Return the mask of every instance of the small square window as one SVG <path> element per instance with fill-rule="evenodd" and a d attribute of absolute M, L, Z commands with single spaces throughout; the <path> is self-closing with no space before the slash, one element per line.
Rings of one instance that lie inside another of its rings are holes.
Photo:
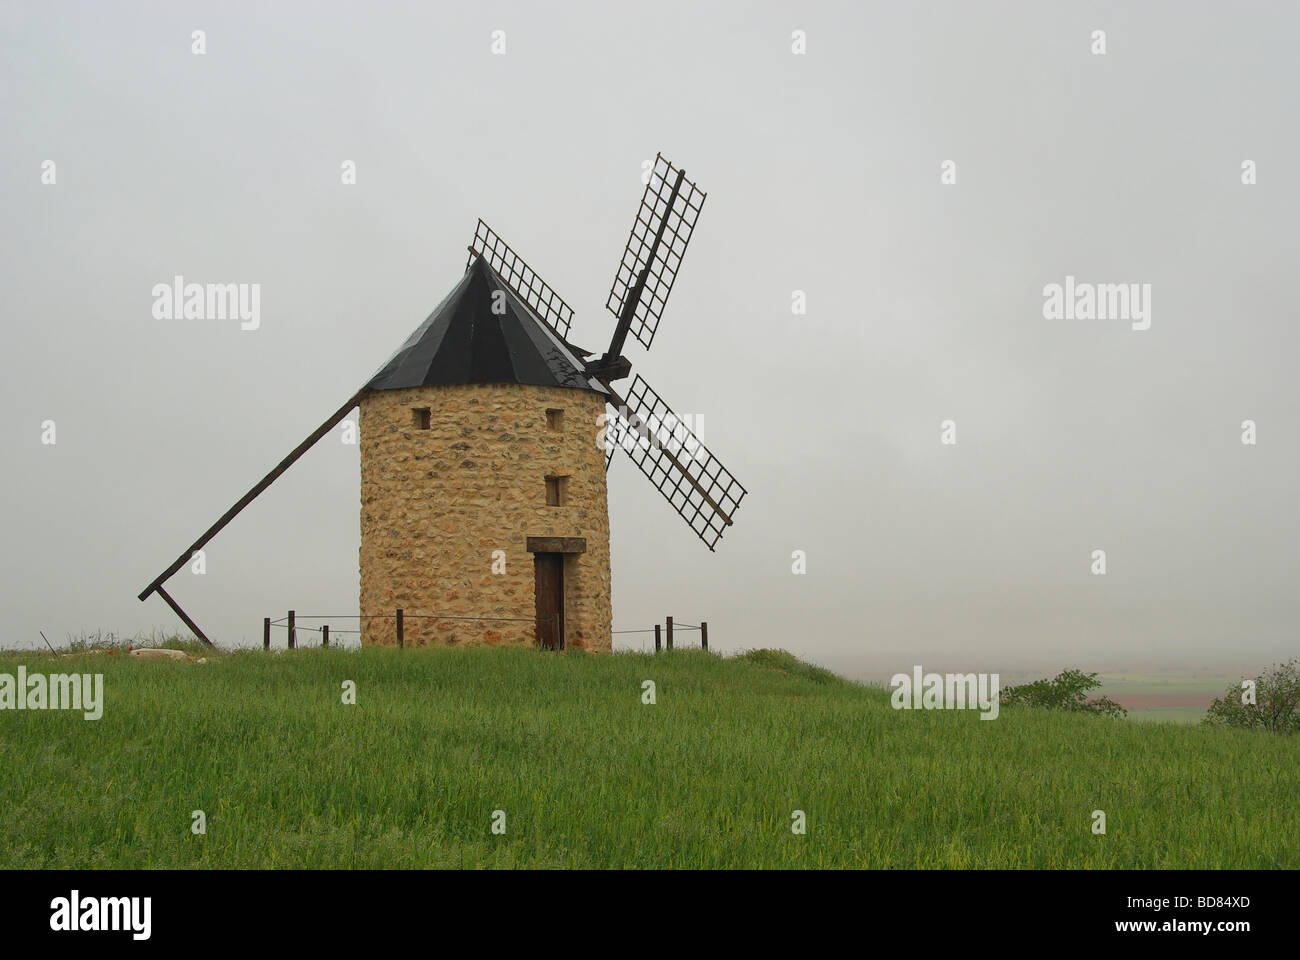
<path fill-rule="evenodd" d="M 561 431 L 563 422 L 563 409 L 546 409 L 546 415 L 547 429 L 553 431 Z"/>
<path fill-rule="evenodd" d="M 549 506 L 560 506 L 564 504 L 565 498 L 565 482 L 568 477 L 552 476 L 545 477 L 546 489 L 546 504 Z"/>
<path fill-rule="evenodd" d="M 429 430 L 431 426 L 431 408 L 413 408 L 413 425 L 415 429 L 422 430 Z"/>

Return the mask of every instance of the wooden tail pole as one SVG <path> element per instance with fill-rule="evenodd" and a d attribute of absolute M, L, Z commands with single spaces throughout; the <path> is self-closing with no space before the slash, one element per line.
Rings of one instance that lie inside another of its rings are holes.
<path fill-rule="evenodd" d="M 708 649 L 708 627 L 707 622 L 702 621 L 700 626 L 702 649 L 707 652 Z"/>
<path fill-rule="evenodd" d="M 173 610 L 199 638 L 211 646 L 211 642 L 193 622 L 166 593 L 162 585 L 183 566 L 237 515 L 335 426 L 355 407 L 359 404 L 367 388 L 363 387 L 251 489 L 138 595 L 139 600 L 143 601 L 156 591 Z"/>
<path fill-rule="evenodd" d="M 396 632 L 397 642 L 399 649 L 404 648 L 404 631 L 403 610 L 399 607 L 396 611 Z"/>
<path fill-rule="evenodd" d="M 265 650 L 270 650 L 270 641 L 271 625 L 270 618 L 266 617 L 264 620 L 263 645 Z"/>
<path fill-rule="evenodd" d="M 289 610 L 287 617 L 287 626 L 288 648 L 292 649 L 296 648 L 295 610 Z"/>
<path fill-rule="evenodd" d="M 655 652 L 658 653 L 661 651 L 661 625 L 656 624 L 654 628 L 654 638 Z"/>
<path fill-rule="evenodd" d="M 666 619 L 666 646 L 668 650 L 673 650 L 673 618 L 669 615 Z"/>
<path fill-rule="evenodd" d="M 209 646 L 214 646 L 203 632 L 183 610 L 163 587 L 159 585 L 155 589 L 159 595 L 195 635 L 199 639 Z"/>

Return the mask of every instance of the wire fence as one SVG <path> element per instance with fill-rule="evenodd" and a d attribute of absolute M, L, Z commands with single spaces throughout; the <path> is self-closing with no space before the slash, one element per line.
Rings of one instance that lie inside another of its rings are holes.
<path fill-rule="evenodd" d="M 560 614 L 539 618 L 409 614 L 399 608 L 393 614 L 349 615 L 322 615 L 300 614 L 292 610 L 284 617 L 273 620 L 268 617 L 263 619 L 263 648 L 269 650 L 271 646 L 271 632 L 273 627 L 286 629 L 287 648 L 296 649 L 299 631 L 309 634 L 319 633 L 321 646 L 328 646 L 332 635 L 349 635 L 366 636 L 367 621 L 393 621 L 395 628 L 395 639 L 399 647 L 405 647 L 405 626 L 408 621 L 441 621 L 515 623 L 550 624 L 553 629 L 549 638 L 556 646 L 562 646 Z M 299 621 L 357 621 L 357 629 L 332 629 L 330 624 L 313 625 Z M 534 634 L 541 643 L 541 630 Z"/>
<path fill-rule="evenodd" d="M 273 627 L 286 629 L 287 648 L 293 649 L 298 646 L 298 633 L 318 634 L 321 646 L 329 646 L 331 636 L 365 636 L 366 621 L 394 621 L 396 641 L 399 647 L 405 647 L 405 625 L 407 621 L 438 621 L 516 623 L 551 624 L 554 630 L 552 637 L 557 647 L 564 647 L 560 633 L 560 614 L 549 617 L 497 617 L 409 614 L 398 608 L 393 614 L 350 615 L 323 615 L 301 614 L 290 610 L 285 617 L 263 619 L 263 648 L 271 649 L 271 632 Z M 664 624 L 657 624 L 651 628 L 611 631 L 612 635 L 654 635 L 654 652 L 660 652 L 665 647 L 669 650 L 674 649 L 674 635 L 676 631 L 699 632 L 701 649 L 708 651 L 708 623 L 704 621 L 697 625 L 675 623 L 672 617 L 667 617 Z M 357 621 L 357 629 L 337 629 L 329 623 L 314 625 L 301 621 Z"/>

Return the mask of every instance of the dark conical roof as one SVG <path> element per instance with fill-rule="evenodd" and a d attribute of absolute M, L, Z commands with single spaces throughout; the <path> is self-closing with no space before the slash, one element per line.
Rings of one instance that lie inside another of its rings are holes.
<path fill-rule="evenodd" d="M 513 383 L 587 389 L 606 394 L 604 386 L 584 373 L 580 356 L 513 293 L 491 266 L 481 257 L 474 260 L 465 275 L 366 386 L 377 391 L 438 384 Z M 493 313 L 494 301 L 504 307 L 504 312 Z"/>

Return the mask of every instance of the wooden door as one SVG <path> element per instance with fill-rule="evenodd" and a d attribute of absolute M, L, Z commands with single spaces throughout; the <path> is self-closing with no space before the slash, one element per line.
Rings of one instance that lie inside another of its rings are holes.
<path fill-rule="evenodd" d="M 536 553 L 535 557 L 536 635 L 538 642 L 543 648 L 564 649 L 563 572 L 563 553 Z"/>

